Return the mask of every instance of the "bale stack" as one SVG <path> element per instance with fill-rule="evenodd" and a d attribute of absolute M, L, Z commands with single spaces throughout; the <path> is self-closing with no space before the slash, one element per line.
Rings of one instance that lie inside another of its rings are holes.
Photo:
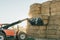
<path fill-rule="evenodd" d="M 50 5 L 50 1 L 48 1 L 43 3 L 42 2 L 41 9 L 41 15 L 45 25 L 46 24 L 48 23 L 48 17 L 51 15 L 49 14 L 50 8 L 49 10 Z"/>
<path fill-rule="evenodd" d="M 33 26 L 30 24 L 31 25 L 26 25 L 28 26 L 27 29 L 27 34 L 33 37 L 40 38 L 45 38 L 46 37 L 45 33 L 46 35 L 46 26 Z M 28 22 L 28 24 L 29 24 L 29 23 Z"/>
<path fill-rule="evenodd" d="M 48 17 L 50 14 L 48 13 L 51 13 L 50 19 L 49 17 L 50 21 L 49 19 L 49 24 L 46 29 L 47 29 L 46 32 L 47 36 L 46 34 L 47 38 L 60 38 L 60 33 L 59 35 L 60 31 L 59 32 L 60 28 L 60 20 L 59 22 L 60 18 L 60 0 L 53 0 L 51 1 L 50 1 L 43 3 L 41 8 L 42 12 L 41 10 L 42 15 L 46 15 Z"/>
<path fill-rule="evenodd" d="M 46 37 L 46 38 L 54 38 L 57 39 L 60 38 L 60 0 L 52 0 L 52 1 L 48 1 L 41 4 L 38 3 L 36 3 L 30 6 L 30 12 L 29 12 L 29 15 L 31 19 L 32 17 L 35 18 L 35 17 L 39 17 L 42 18 L 44 22 L 44 24 L 47 24 L 49 22 L 48 26 L 33 26 L 29 22 L 27 22 L 27 30 L 26 29 L 28 35 L 34 36 L 32 37 L 45 38 Z M 52 14 L 50 15 L 50 13 Z M 49 18 L 50 17 L 50 18 Z M 49 20 L 48 20 L 49 19 Z"/>
<path fill-rule="evenodd" d="M 46 34 L 45 36 L 46 32 L 46 26 L 32 26 L 28 21 L 27 23 L 27 34 L 33 36 L 34 37 L 41 38 L 45 38 Z M 41 13 L 41 4 L 37 3 L 34 4 L 33 3 L 30 7 L 30 10 L 29 15 L 31 19 L 33 16 L 33 18 L 38 17 L 42 18 Z"/>
<path fill-rule="evenodd" d="M 47 31 L 47 38 L 57 38 L 57 28 L 58 26 L 54 24 L 50 24 L 49 26 L 48 24 Z"/>
<path fill-rule="evenodd" d="M 60 30 L 59 32 L 60 28 L 60 15 L 53 15 L 55 16 L 51 16 L 50 19 L 49 23 L 47 27 L 47 38 L 60 38 Z"/>
<path fill-rule="evenodd" d="M 59 27 L 60 29 L 60 20 L 59 22 L 60 18 L 60 1 L 56 0 L 58 1 L 54 0 L 56 1 L 51 1 L 50 4 L 51 2 L 50 6 L 51 8 L 50 12 L 51 10 L 51 17 L 50 15 L 49 25 L 47 27 L 47 38 L 59 38 L 60 36 L 59 32 L 60 33 L 59 29 L 60 31 Z"/>

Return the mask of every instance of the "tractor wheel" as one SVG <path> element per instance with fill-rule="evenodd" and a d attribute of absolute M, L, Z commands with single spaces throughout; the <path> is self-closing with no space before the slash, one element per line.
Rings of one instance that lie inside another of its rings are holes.
<path fill-rule="evenodd" d="M 0 40 L 6 40 L 6 37 L 4 33 L 0 32 Z"/>
<path fill-rule="evenodd" d="M 18 40 L 26 40 L 27 36 L 25 33 L 19 33 L 18 38 Z"/>

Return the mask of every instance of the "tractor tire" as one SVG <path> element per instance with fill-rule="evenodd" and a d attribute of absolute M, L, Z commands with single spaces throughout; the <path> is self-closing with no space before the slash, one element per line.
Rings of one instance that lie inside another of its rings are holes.
<path fill-rule="evenodd" d="M 0 32 L 0 40 L 6 40 L 6 35 L 4 33 Z"/>
<path fill-rule="evenodd" d="M 19 33 L 18 36 L 18 40 L 26 40 L 27 36 L 25 33 Z"/>

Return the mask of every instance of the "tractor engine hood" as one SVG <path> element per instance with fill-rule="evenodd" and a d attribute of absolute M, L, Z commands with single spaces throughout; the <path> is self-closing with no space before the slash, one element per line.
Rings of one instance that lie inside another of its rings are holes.
<path fill-rule="evenodd" d="M 6 36 L 14 36 L 15 34 L 14 30 L 4 29 L 3 31 L 5 32 Z"/>

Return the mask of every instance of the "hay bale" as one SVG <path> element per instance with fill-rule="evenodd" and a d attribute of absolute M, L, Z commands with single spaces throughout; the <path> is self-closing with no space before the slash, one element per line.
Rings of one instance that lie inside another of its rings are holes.
<path fill-rule="evenodd" d="M 60 1 L 60 0 L 51 0 L 54 1 Z"/>
<path fill-rule="evenodd" d="M 54 15 L 60 15 L 60 1 L 55 1 L 57 2 L 52 1 L 51 8 L 51 14 Z"/>
<path fill-rule="evenodd" d="M 57 38 L 57 35 L 47 35 L 47 38 Z"/>
<path fill-rule="evenodd" d="M 47 27 L 48 31 L 49 29 L 53 30 L 51 29 L 56 29 L 57 30 L 59 26 L 60 25 L 53 24 L 49 24 Z"/>
<path fill-rule="evenodd" d="M 53 29 L 49 29 L 48 31 L 47 29 L 47 35 L 56 35 L 57 31 L 58 30 Z"/>
<path fill-rule="evenodd" d="M 35 26 L 29 25 L 31 26 L 28 26 L 27 30 L 28 28 L 27 33 L 27 34 L 32 36 L 35 37 L 45 37 L 46 31 L 46 26 Z"/>
<path fill-rule="evenodd" d="M 30 7 L 30 9 L 29 16 L 32 17 L 39 17 L 39 16 L 41 13 L 41 4 L 39 3 L 34 3 L 36 4 L 32 4 Z"/>
<path fill-rule="evenodd" d="M 41 13 L 44 15 L 48 15 L 49 17 L 49 8 L 50 4 L 49 6 L 50 2 L 48 1 L 43 3 L 42 2 Z"/>
<path fill-rule="evenodd" d="M 60 15 L 54 15 L 56 16 L 51 16 L 49 22 L 49 24 L 53 24 L 60 25 Z"/>

